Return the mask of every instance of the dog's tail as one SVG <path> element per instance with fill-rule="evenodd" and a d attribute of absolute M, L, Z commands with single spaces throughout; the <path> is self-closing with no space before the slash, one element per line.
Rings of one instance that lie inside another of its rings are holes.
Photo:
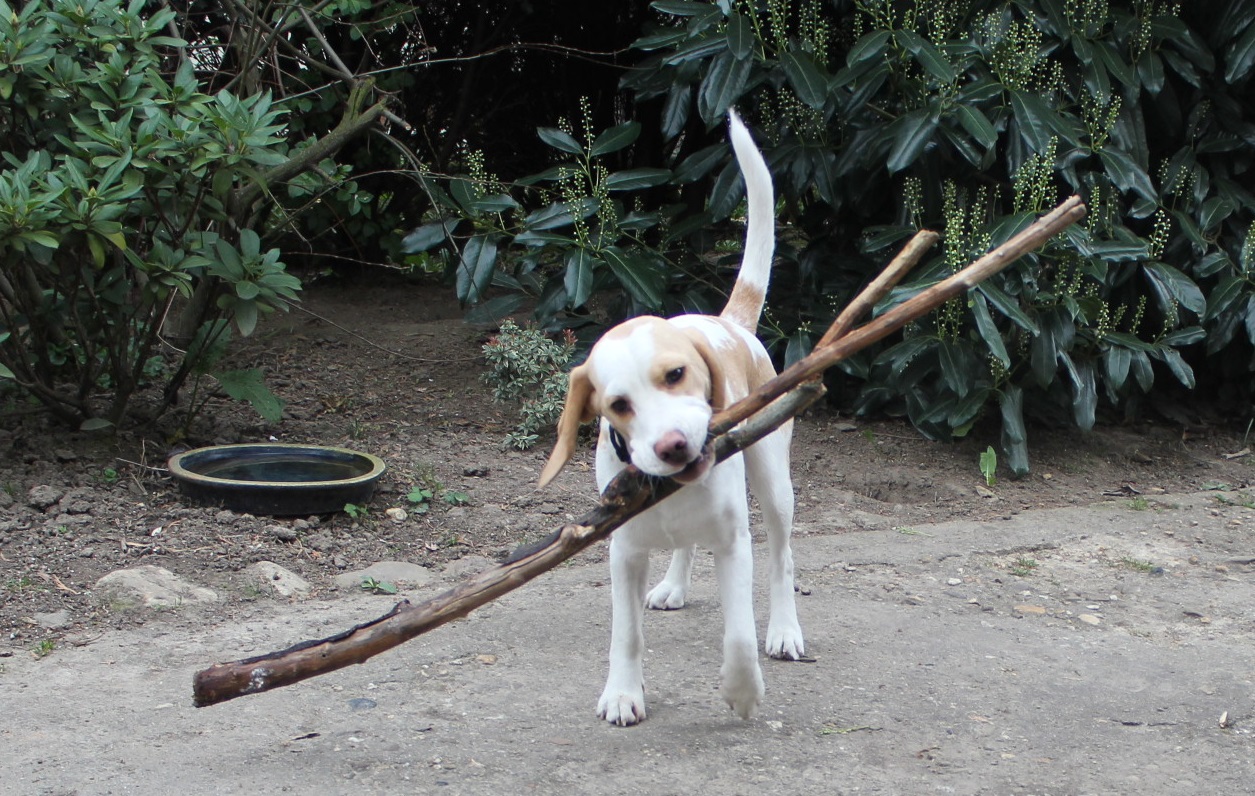
<path fill-rule="evenodd" d="M 769 169 L 750 134 L 735 112 L 730 110 L 730 137 L 745 182 L 748 206 L 747 231 L 742 262 L 736 282 L 721 317 L 738 324 L 752 333 L 756 331 L 764 303 L 769 282 L 775 238 L 774 195 Z"/>

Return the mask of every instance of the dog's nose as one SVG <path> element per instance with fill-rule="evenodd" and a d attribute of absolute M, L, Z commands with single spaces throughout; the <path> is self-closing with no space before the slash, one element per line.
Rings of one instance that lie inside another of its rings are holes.
<path fill-rule="evenodd" d="M 685 435 L 678 431 L 670 431 L 663 435 L 661 439 L 654 445 L 654 452 L 660 460 L 669 464 L 680 464 L 687 463 L 690 459 L 688 441 Z"/>

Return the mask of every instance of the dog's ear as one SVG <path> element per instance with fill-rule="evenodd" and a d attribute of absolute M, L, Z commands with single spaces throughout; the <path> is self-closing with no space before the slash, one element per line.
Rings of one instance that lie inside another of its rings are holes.
<path fill-rule="evenodd" d="M 710 380 L 710 403 L 715 412 L 726 408 L 726 382 L 724 368 L 706 336 L 693 329 L 683 329 L 684 333 L 689 339 L 705 364 Z"/>
<path fill-rule="evenodd" d="M 587 364 L 575 368 L 570 372 L 568 389 L 564 407 L 557 425 L 557 442 L 540 476 L 538 485 L 543 488 L 554 478 L 574 453 L 577 441 L 579 426 L 594 419 L 595 415 L 592 405 L 593 389 Z"/>

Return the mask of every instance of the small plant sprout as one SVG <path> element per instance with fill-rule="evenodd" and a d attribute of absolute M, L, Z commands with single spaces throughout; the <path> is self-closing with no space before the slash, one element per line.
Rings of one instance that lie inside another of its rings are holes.
<path fill-rule="evenodd" d="M 1130 500 L 1128 504 L 1130 509 L 1137 511 L 1146 511 L 1149 507 L 1149 502 L 1144 496 L 1137 496 Z"/>
<path fill-rule="evenodd" d="M 380 580 L 368 576 L 363 578 L 360 586 L 362 590 L 375 594 L 382 594 L 393 595 L 397 594 L 398 590 L 397 586 L 389 581 Z"/>
<path fill-rule="evenodd" d="M 368 514 L 368 507 L 363 504 L 345 503 L 343 510 L 348 516 L 355 520 L 364 519 Z"/>
<path fill-rule="evenodd" d="M 115 468 L 107 467 L 102 470 L 101 478 L 106 484 L 115 484 L 119 479 L 119 473 Z"/>
<path fill-rule="evenodd" d="M 985 452 L 981 453 L 979 460 L 979 467 L 989 487 L 995 486 L 997 481 L 996 473 L 997 467 L 997 454 L 992 446 L 988 446 Z"/>
<path fill-rule="evenodd" d="M 424 514 L 428 512 L 430 506 L 430 502 L 434 495 L 433 490 L 419 485 L 414 485 L 406 496 L 406 498 L 411 505 L 411 510 L 417 514 Z"/>
<path fill-rule="evenodd" d="M 1019 577 L 1026 577 L 1031 574 L 1038 566 L 1038 562 L 1034 559 L 1026 557 L 1021 557 L 1012 562 L 1010 572 Z"/>
<path fill-rule="evenodd" d="M 44 639 L 37 643 L 32 652 L 36 658 L 42 659 L 51 654 L 55 649 L 55 641 L 51 639 Z"/>
<path fill-rule="evenodd" d="M 443 493 L 442 500 L 446 503 L 452 506 L 459 506 L 466 505 L 470 500 L 470 496 L 463 492 L 450 490 Z"/>

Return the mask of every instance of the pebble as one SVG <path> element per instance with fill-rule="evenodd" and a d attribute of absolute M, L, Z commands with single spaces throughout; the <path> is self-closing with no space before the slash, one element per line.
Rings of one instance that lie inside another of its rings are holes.
<path fill-rule="evenodd" d="M 1079 620 L 1087 624 L 1095 626 L 1101 624 L 1101 618 L 1092 614 L 1080 614 L 1078 617 Z"/>
<path fill-rule="evenodd" d="M 408 515 L 404 508 L 396 507 L 392 507 L 385 510 L 385 514 L 393 523 L 402 523 L 407 519 Z"/>
<path fill-rule="evenodd" d="M 60 501 L 64 494 L 63 491 L 49 485 L 36 485 L 29 490 L 27 494 L 27 501 L 28 505 L 41 510 L 45 510 Z"/>
<path fill-rule="evenodd" d="M 962 580 L 959 578 L 952 578 L 947 579 L 947 585 L 952 586 L 957 586 L 962 584 Z"/>
<path fill-rule="evenodd" d="M 272 525 L 267 528 L 268 532 L 278 540 L 284 542 L 294 542 L 299 537 L 295 528 L 283 525 Z"/>
<path fill-rule="evenodd" d="M 377 707 L 377 702 L 369 698 L 360 697 L 348 699 L 348 705 L 351 711 L 360 711 L 373 709 Z"/>
<path fill-rule="evenodd" d="M 1044 615 L 1046 611 L 1045 607 L 1034 605 L 1018 605 L 1013 609 L 1016 613 L 1026 615 Z"/>

